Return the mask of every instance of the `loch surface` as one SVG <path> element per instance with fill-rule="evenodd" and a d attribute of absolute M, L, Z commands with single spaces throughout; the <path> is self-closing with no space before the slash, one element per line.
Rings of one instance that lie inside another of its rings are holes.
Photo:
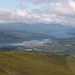
<path fill-rule="evenodd" d="M 66 38 L 75 37 L 72 35 L 68 34 L 65 32 L 51 32 L 53 33 L 49 33 L 48 35 L 55 36 L 57 38 Z"/>

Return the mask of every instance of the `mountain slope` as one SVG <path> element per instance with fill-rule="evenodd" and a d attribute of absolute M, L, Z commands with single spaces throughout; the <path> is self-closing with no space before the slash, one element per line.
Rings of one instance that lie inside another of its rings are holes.
<path fill-rule="evenodd" d="M 67 57 L 61 57 L 60 55 L 60 57 L 47 54 L 35 53 L 28 53 L 21 51 L 13 51 L 11 52 L 0 52 L 0 75 L 73 75 L 69 68 L 67 67 L 66 58 Z"/>

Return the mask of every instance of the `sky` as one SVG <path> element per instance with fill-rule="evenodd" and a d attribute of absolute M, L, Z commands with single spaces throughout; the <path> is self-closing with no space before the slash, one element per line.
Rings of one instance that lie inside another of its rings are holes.
<path fill-rule="evenodd" d="M 13 23 L 17 22 L 21 22 L 30 24 L 37 23 L 53 24 L 57 24 L 68 25 L 75 26 L 75 0 L 0 0 L 0 23 L 10 23 L 11 21 L 11 23 L 15 22 Z"/>

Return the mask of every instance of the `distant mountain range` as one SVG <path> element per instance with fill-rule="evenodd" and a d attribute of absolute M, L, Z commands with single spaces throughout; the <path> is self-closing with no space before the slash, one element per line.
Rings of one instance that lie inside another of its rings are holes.
<path fill-rule="evenodd" d="M 0 24 L 0 28 L 9 29 L 10 30 L 22 32 L 26 32 L 37 33 L 48 33 L 53 32 L 66 31 L 71 30 L 73 27 L 67 25 L 53 24 L 45 24 L 41 23 L 35 24 L 29 24 L 18 22 L 16 23 L 12 23 L 4 24 Z"/>

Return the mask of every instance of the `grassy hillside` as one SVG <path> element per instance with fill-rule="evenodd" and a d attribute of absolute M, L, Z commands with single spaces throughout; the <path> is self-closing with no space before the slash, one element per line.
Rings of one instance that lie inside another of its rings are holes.
<path fill-rule="evenodd" d="M 21 51 L 12 51 L 10 52 L 0 52 L 0 75 L 73 75 L 71 70 L 69 68 L 66 61 L 66 57 L 64 57 L 60 56 L 60 57 L 47 54 L 37 53 L 28 53 Z"/>
<path fill-rule="evenodd" d="M 67 63 L 69 68 L 73 73 L 75 75 L 75 58 L 73 57 L 68 57 L 67 59 Z"/>
<path fill-rule="evenodd" d="M 13 42 L 21 42 L 29 40 L 40 39 L 38 40 L 42 39 L 51 38 L 53 37 L 47 35 L 41 34 L 35 34 L 25 33 L 12 31 L 3 29 L 0 29 L 0 43 L 2 43 L 7 42 L 5 43 L 10 42 L 10 43 Z"/>

